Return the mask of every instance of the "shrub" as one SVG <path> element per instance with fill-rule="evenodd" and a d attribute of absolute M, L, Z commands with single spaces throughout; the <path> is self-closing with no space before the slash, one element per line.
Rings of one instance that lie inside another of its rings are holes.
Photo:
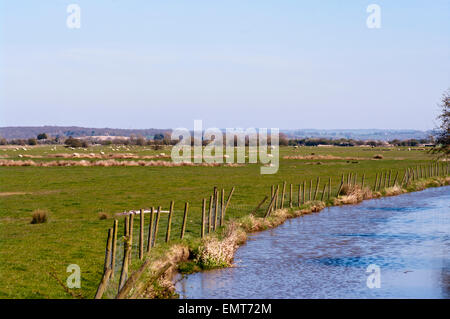
<path fill-rule="evenodd" d="M 40 140 L 47 139 L 48 137 L 46 133 L 42 133 L 37 135 L 37 139 Z"/>
<path fill-rule="evenodd" d="M 88 145 L 87 141 L 78 139 L 72 137 L 68 137 L 70 138 L 66 139 L 65 144 L 69 147 L 79 148 L 80 147 L 88 147 Z"/>
<path fill-rule="evenodd" d="M 136 139 L 136 145 L 140 146 L 144 146 L 146 143 L 146 139 L 144 137 L 140 136 Z"/>
<path fill-rule="evenodd" d="M 27 142 L 28 145 L 37 145 L 37 140 L 34 138 L 29 138 Z"/>
<path fill-rule="evenodd" d="M 38 224 L 47 222 L 48 218 L 48 212 L 44 210 L 38 209 L 34 211 L 32 215 L 32 219 L 31 224 Z"/>
<path fill-rule="evenodd" d="M 383 156 L 381 154 L 377 154 L 372 157 L 375 159 L 383 159 Z"/>

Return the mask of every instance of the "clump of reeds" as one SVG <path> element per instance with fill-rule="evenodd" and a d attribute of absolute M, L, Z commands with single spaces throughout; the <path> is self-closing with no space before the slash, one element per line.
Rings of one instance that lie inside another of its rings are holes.
<path fill-rule="evenodd" d="M 47 222 L 48 218 L 48 213 L 46 210 L 38 209 L 34 211 L 33 210 L 31 224 L 39 224 Z"/>
<path fill-rule="evenodd" d="M 388 196 L 393 196 L 401 194 L 405 192 L 400 186 L 396 185 L 394 185 L 394 186 L 386 188 L 385 191 L 385 195 Z"/>
<path fill-rule="evenodd" d="M 196 262 L 204 269 L 228 267 L 232 264 L 235 250 L 237 249 L 240 243 L 245 242 L 246 236 L 245 232 L 241 229 L 240 229 L 238 224 L 232 222 L 227 225 L 224 233 L 224 237 L 221 241 L 215 237 L 210 237 L 205 239 L 198 249 L 196 258 Z"/>
<path fill-rule="evenodd" d="M 338 197 L 334 199 L 334 205 L 355 204 L 360 202 L 365 199 L 373 198 L 373 193 L 369 188 L 365 187 L 363 188 L 359 185 L 351 185 L 346 183 L 342 186 Z"/>

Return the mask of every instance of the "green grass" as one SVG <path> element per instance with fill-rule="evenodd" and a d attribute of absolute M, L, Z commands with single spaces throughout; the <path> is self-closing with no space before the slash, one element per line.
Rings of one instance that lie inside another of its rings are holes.
<path fill-rule="evenodd" d="M 373 185 L 376 172 L 389 169 L 401 170 L 400 179 L 406 167 L 428 164 L 432 158 L 423 150 L 393 149 L 383 148 L 335 147 L 331 148 L 309 147 L 294 148 L 285 146 L 280 152 L 280 167 L 278 173 L 273 175 L 260 175 L 260 164 L 250 164 L 237 167 L 16 167 L 0 167 L 0 193 L 15 192 L 26 192 L 21 195 L 0 196 L 0 288 L 0 298 L 71 298 L 48 272 L 53 270 L 64 283 L 67 277 L 66 268 L 69 264 L 78 264 L 81 269 L 81 293 L 87 298 L 93 298 L 102 274 L 107 229 L 112 226 L 112 219 L 99 220 L 98 212 L 104 212 L 110 215 L 127 210 L 161 206 L 167 210 L 171 200 L 176 201 L 172 227 L 172 239 L 178 238 L 181 227 L 184 205 L 187 200 L 190 204 L 189 215 L 186 232 L 186 240 L 200 237 L 201 198 L 209 198 L 214 186 L 224 188 L 227 196 L 232 186 L 236 187 L 226 218 L 243 216 L 253 210 L 264 197 L 270 194 L 270 186 L 285 181 L 294 184 L 294 200 L 300 183 L 321 177 L 320 190 L 331 175 L 334 194 L 337 190 L 342 173 L 357 172 L 359 182 L 364 172 L 367 184 Z M 11 148 L 0 150 L 0 156 L 7 154 L 9 159 L 20 160 L 19 154 L 43 155 L 62 152 L 113 153 L 110 147 L 91 147 L 86 150 L 71 150 L 58 146 L 57 151 L 51 151 L 51 146 L 15 150 Z M 344 160 L 286 160 L 281 158 L 286 155 L 309 155 L 309 154 L 365 158 L 369 160 L 348 161 Z M 170 154 L 170 149 L 153 151 L 148 147 L 133 147 L 129 150 L 119 150 L 114 153 L 135 153 L 141 155 Z M 32 212 L 37 209 L 46 209 L 49 213 L 48 222 L 41 224 L 30 224 Z M 158 242 L 163 243 L 167 222 L 167 214 L 161 216 Z M 139 220 L 135 218 L 134 245 L 137 244 Z M 375 154 L 382 154 L 384 158 L 380 160 L 371 160 Z M 159 244 L 160 248 L 153 251 L 157 254 L 167 246 Z M 120 236 L 124 220 L 120 217 Z M 262 214 L 267 201 L 258 213 Z"/>

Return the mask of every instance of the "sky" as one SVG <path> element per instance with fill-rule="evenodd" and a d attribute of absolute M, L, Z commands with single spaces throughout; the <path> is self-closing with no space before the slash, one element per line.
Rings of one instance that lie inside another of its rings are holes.
<path fill-rule="evenodd" d="M 0 126 L 74 125 L 92 127 L 133 128 L 193 128 L 194 120 L 203 120 L 203 127 L 257 127 L 273 127 L 283 129 L 360 129 L 365 128 L 426 130 L 434 128 L 439 110 L 437 105 L 443 92 L 450 87 L 450 0 L 418 1 L 410 0 L 384 1 L 372 0 L 368 1 L 232 0 L 223 1 L 135 0 L 41 0 L 0 0 Z M 366 9 L 372 3 L 380 7 L 380 28 L 368 28 L 366 21 L 370 15 Z M 80 9 L 80 28 L 69 28 L 67 6 L 76 3 Z"/>

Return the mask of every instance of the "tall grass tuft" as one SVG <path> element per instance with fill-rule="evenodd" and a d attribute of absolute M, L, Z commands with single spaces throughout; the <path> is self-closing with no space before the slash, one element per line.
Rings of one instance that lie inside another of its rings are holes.
<path fill-rule="evenodd" d="M 109 218 L 108 214 L 103 212 L 99 212 L 98 215 L 99 219 L 101 220 L 105 220 Z"/>
<path fill-rule="evenodd" d="M 39 224 L 47 222 L 48 218 L 48 213 L 46 210 L 38 209 L 34 211 L 33 212 L 32 217 L 31 224 Z"/>

